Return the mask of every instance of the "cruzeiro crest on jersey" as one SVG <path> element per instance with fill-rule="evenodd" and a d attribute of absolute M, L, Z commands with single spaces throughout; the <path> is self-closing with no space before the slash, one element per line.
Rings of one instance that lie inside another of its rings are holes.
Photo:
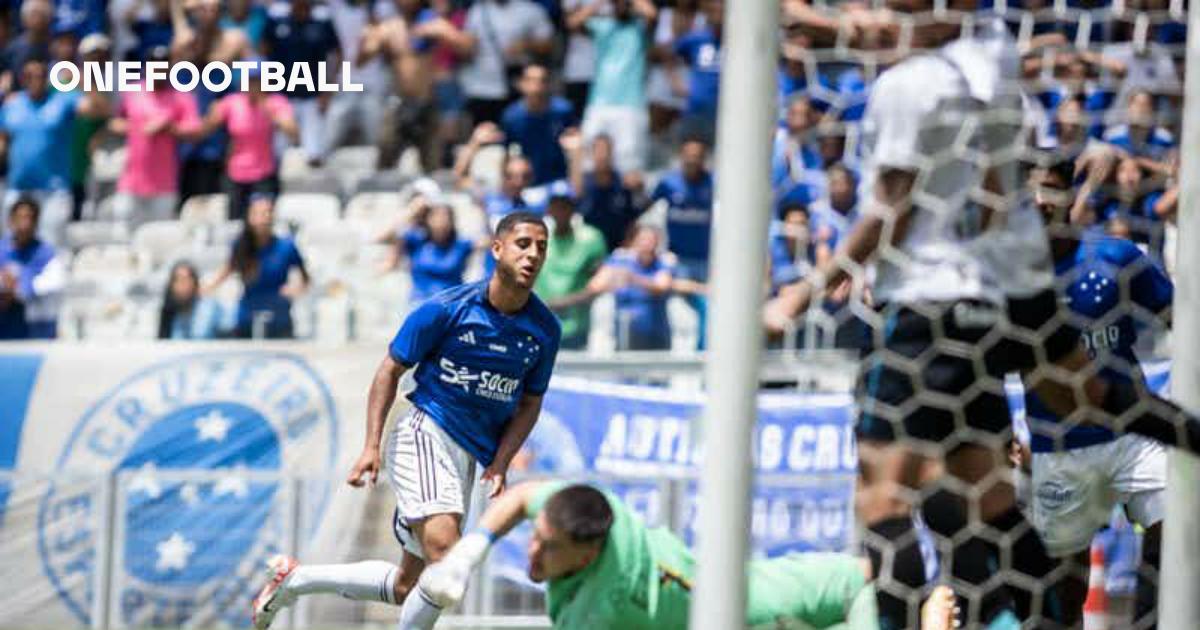
<path fill-rule="evenodd" d="M 120 626 L 247 626 L 250 602 L 268 556 L 286 551 L 291 485 L 280 483 L 280 471 L 302 469 L 306 476 L 331 478 L 337 450 L 338 418 L 328 387 L 302 358 L 289 353 L 221 352 L 180 356 L 149 367 L 131 376 L 88 410 L 76 426 L 57 462 L 57 470 L 118 471 L 115 492 L 110 617 Z M 97 483 L 59 478 L 49 487 L 39 506 L 38 535 L 43 568 L 69 608 L 85 623 L 91 622 L 93 580 L 103 508 Z M 302 541 L 313 533 L 330 494 L 329 483 L 306 483 L 299 499 Z"/>

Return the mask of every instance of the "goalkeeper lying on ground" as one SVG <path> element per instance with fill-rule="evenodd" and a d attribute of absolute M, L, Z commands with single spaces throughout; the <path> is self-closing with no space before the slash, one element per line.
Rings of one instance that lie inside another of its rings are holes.
<path fill-rule="evenodd" d="M 534 529 L 529 548 L 529 577 L 536 582 L 548 581 L 547 609 L 555 628 L 686 629 L 695 559 L 682 541 L 665 529 L 647 529 L 615 496 L 587 485 L 571 485 L 560 482 L 528 482 L 510 489 L 487 508 L 476 530 L 463 537 L 441 562 L 426 568 L 417 586 L 422 595 L 442 607 L 454 606 L 462 599 L 470 572 L 482 562 L 492 542 L 526 518 L 532 519 Z M 878 629 L 874 592 L 869 583 L 870 562 L 848 555 L 817 552 L 749 562 L 749 627 Z M 939 630 L 953 628 L 954 597 L 944 586 L 925 603 L 922 630 Z"/>

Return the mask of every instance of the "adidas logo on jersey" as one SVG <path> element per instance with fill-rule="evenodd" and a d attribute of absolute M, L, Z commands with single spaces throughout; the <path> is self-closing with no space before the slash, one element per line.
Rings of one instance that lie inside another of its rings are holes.
<path fill-rule="evenodd" d="M 476 345 L 476 340 L 473 331 L 469 331 L 457 337 L 459 341 L 472 345 Z"/>

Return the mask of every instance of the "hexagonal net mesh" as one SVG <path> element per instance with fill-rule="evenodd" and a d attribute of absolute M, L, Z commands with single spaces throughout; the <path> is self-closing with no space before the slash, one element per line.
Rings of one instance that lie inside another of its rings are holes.
<path fill-rule="evenodd" d="M 801 321 L 809 347 L 829 344 L 862 352 L 855 397 L 861 477 L 856 502 L 862 543 L 874 567 L 883 626 L 918 627 L 920 604 L 937 583 L 953 586 L 968 626 L 1072 627 L 1100 620 L 1093 551 L 1123 526 L 1133 533 L 1134 550 L 1106 568 L 1124 574 L 1126 586 L 1112 597 L 1127 609 L 1102 611 L 1122 627 L 1153 627 L 1167 445 L 1197 450 L 1197 422 L 1163 397 L 1164 368 L 1154 362 L 1168 337 L 1172 290 L 1169 249 L 1178 197 L 1177 173 L 1185 12 L 1182 3 L 960 3 L 888 2 L 886 8 L 785 2 L 784 78 L 805 85 L 787 98 L 783 135 L 818 156 L 844 156 L 809 206 L 818 244 L 812 274 L 780 289 L 767 315 L 787 315 L 780 331 L 793 334 Z M 821 18 L 837 25 L 822 31 Z"/>

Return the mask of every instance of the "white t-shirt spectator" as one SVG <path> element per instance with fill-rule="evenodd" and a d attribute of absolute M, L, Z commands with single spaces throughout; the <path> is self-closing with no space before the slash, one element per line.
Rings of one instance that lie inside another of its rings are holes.
<path fill-rule="evenodd" d="M 468 12 L 464 29 L 477 39 L 476 54 L 461 72 L 460 81 L 465 94 L 469 97 L 498 100 L 508 98 L 509 92 L 504 52 L 515 42 L 524 39 L 550 39 L 553 35 L 554 29 L 544 9 L 529 0 L 510 0 L 503 4 L 490 0 L 482 0 L 474 4 Z"/>
<path fill-rule="evenodd" d="M 1121 84 L 1121 92 L 1118 96 L 1118 102 L 1123 102 L 1126 95 L 1133 90 L 1145 89 L 1157 94 L 1177 92 L 1181 87 L 1175 64 L 1169 52 L 1162 46 L 1156 43 L 1149 43 L 1147 48 L 1140 56 L 1131 42 L 1106 45 L 1103 50 L 1104 56 L 1112 58 L 1126 65 L 1127 73 Z"/>
<path fill-rule="evenodd" d="M 595 48 L 592 40 L 585 28 L 578 32 L 571 32 L 568 38 L 563 70 L 563 77 L 566 82 L 571 83 L 591 82 L 594 74 L 595 58 Z M 589 4 L 596 0 L 562 0 L 564 14 L 569 14 Z"/>

